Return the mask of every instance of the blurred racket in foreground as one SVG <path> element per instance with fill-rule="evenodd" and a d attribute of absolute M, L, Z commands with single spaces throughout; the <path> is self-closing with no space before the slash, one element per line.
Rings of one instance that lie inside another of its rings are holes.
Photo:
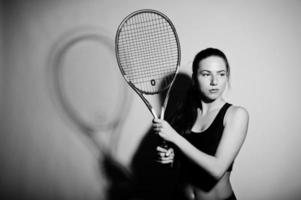
<path fill-rule="evenodd" d="M 52 58 L 54 67 L 53 74 L 55 90 L 57 94 L 59 102 L 68 117 L 80 130 L 83 133 L 90 138 L 100 151 L 106 155 L 110 155 L 112 152 L 116 151 L 119 134 L 122 124 L 128 111 L 130 99 L 129 92 L 124 82 L 120 81 L 120 73 L 116 67 L 117 63 L 114 54 L 114 42 L 103 34 L 93 30 L 78 31 L 68 35 L 62 40 L 57 43 L 54 54 Z"/>
<path fill-rule="evenodd" d="M 155 10 L 139 10 L 127 16 L 121 23 L 118 28 L 115 39 L 115 49 L 117 61 L 121 72 L 124 78 L 134 91 L 138 94 L 154 117 L 164 119 L 164 113 L 168 102 L 170 89 L 174 81 L 179 68 L 181 55 L 180 50 L 180 46 L 178 36 L 174 26 L 170 20 L 163 14 Z M 166 95 L 159 115 L 158 115 L 148 99 L 143 95 L 152 95 L 157 94 L 166 91 Z"/>

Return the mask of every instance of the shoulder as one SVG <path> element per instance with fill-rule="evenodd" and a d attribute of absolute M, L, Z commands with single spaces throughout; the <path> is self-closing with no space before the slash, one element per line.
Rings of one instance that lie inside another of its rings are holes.
<path fill-rule="evenodd" d="M 225 115 L 224 122 L 225 123 L 232 123 L 237 122 L 244 123 L 248 123 L 249 119 L 249 114 L 246 108 L 245 108 L 241 106 L 231 105 L 228 109 Z"/>
<path fill-rule="evenodd" d="M 244 109 L 246 108 L 239 106 L 235 106 L 233 105 L 229 107 L 225 115 L 224 120 L 224 128 L 225 134 L 230 135 L 234 137 L 234 136 L 238 138 L 245 138 L 247 133 L 249 121 L 249 115 L 247 109 Z"/>

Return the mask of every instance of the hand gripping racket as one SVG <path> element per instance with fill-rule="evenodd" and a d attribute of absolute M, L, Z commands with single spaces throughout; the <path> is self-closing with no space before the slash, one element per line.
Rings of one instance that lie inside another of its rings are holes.
<path fill-rule="evenodd" d="M 167 91 L 160 113 L 160 119 L 164 119 L 164 114 L 168 101 L 170 90 L 179 68 L 181 55 L 179 39 L 175 28 L 170 19 L 163 14 L 155 10 L 143 9 L 145 10 L 139 10 L 127 16 L 121 23 L 118 28 L 115 39 L 115 48 L 118 65 L 123 76 L 126 81 L 135 92 L 139 95 L 155 119 L 159 117 L 150 103 L 144 95 L 152 95 Z"/>

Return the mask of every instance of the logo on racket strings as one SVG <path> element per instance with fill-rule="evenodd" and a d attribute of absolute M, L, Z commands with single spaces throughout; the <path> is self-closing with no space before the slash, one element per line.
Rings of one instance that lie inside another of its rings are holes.
<path fill-rule="evenodd" d="M 156 82 L 153 78 L 151 81 L 151 85 L 154 86 L 156 85 Z"/>

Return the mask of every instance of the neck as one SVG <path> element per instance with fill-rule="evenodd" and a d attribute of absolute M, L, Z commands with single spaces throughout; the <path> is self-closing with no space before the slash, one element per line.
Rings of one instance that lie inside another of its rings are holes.
<path fill-rule="evenodd" d="M 213 111 L 220 108 L 225 102 L 225 100 L 221 98 L 219 98 L 215 100 L 210 102 L 205 101 L 201 100 L 201 103 L 202 107 L 201 111 L 203 115 Z"/>

